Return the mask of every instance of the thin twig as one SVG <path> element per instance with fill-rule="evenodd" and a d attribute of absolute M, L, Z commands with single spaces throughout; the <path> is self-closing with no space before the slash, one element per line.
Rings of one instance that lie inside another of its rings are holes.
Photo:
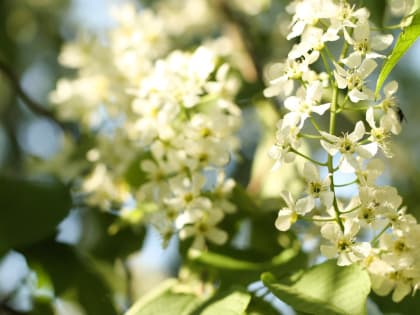
<path fill-rule="evenodd" d="M 27 108 L 35 114 L 42 116 L 48 119 L 60 127 L 64 131 L 68 129 L 66 124 L 57 119 L 52 111 L 50 111 L 40 104 L 32 99 L 23 89 L 17 76 L 8 65 L 1 61 L 0 62 L 0 72 L 4 74 L 9 80 L 13 88 L 16 92 L 18 96 L 23 102 L 27 107 Z"/>
<path fill-rule="evenodd" d="M 247 19 L 237 13 L 232 9 L 227 0 L 215 0 L 214 2 L 217 9 L 234 30 L 238 38 L 245 51 L 250 67 L 248 73 L 243 73 L 245 78 L 251 81 L 256 81 L 264 86 L 265 84 L 263 68 L 264 68 L 264 64 L 256 49 L 255 44 L 250 35 L 251 27 Z M 282 107 L 277 97 L 273 97 L 270 102 L 276 111 Z"/>
<path fill-rule="evenodd" d="M 23 315 L 25 314 L 17 311 L 16 311 L 5 304 L 0 304 L 0 314 L 3 315 Z"/>
<path fill-rule="evenodd" d="M 252 64 L 255 75 L 256 76 L 254 80 L 256 79 L 263 82 L 263 68 L 260 62 L 255 48 L 252 41 L 249 38 L 250 25 L 247 22 L 247 21 L 240 16 L 229 6 L 228 1 L 222 0 L 215 1 L 217 7 L 221 13 L 224 18 L 231 23 L 232 27 L 234 27 L 239 36 L 241 41 Z"/>

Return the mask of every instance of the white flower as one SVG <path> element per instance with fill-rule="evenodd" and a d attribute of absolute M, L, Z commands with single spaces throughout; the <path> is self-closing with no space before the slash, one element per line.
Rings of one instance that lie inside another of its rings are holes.
<path fill-rule="evenodd" d="M 300 79 L 305 73 L 310 72 L 308 62 L 301 62 L 294 59 L 288 59 L 282 63 L 277 63 L 270 66 L 268 70 L 268 77 L 270 86 L 265 89 L 263 93 L 265 97 L 269 97 L 278 96 L 282 97 L 289 96 L 293 92 L 294 86 L 294 80 Z"/>
<path fill-rule="evenodd" d="M 291 31 L 287 37 L 287 39 L 291 39 L 300 36 L 303 32 L 307 26 L 311 26 L 316 25 L 319 19 L 326 19 L 331 18 L 335 14 L 337 9 L 335 4 L 330 0 L 307 0 L 305 1 L 298 1 L 294 2 L 287 8 L 289 12 L 294 14 L 291 27 Z"/>
<path fill-rule="evenodd" d="M 391 150 L 389 142 L 389 138 L 391 133 L 391 129 L 393 128 L 392 124 L 390 120 L 386 119 L 386 116 L 383 116 L 380 121 L 380 125 L 377 127 L 374 118 L 374 111 L 372 107 L 367 110 L 366 115 L 366 120 L 371 128 L 369 140 L 372 142 L 377 142 L 379 147 L 381 148 L 386 156 L 390 158 L 393 156 Z"/>
<path fill-rule="evenodd" d="M 276 228 L 281 231 L 285 231 L 289 230 L 292 224 L 295 223 L 298 218 L 298 215 L 305 215 L 313 209 L 315 205 L 313 199 L 302 199 L 295 202 L 294 198 L 290 192 L 282 191 L 281 195 L 287 206 L 279 210 L 277 220 L 276 218 L 275 224 Z"/>
<path fill-rule="evenodd" d="M 288 163 L 293 162 L 296 156 L 295 153 L 289 151 L 292 149 L 296 149 L 300 146 L 300 142 L 298 138 L 298 134 L 301 129 L 295 125 L 299 121 L 293 116 L 288 116 L 289 120 L 280 120 L 277 124 L 276 140 L 275 144 L 271 147 L 269 153 L 268 153 L 271 158 L 275 160 L 272 170 L 276 170 L 281 166 L 283 162 Z"/>
<path fill-rule="evenodd" d="M 309 195 L 299 200 L 305 199 L 309 199 L 304 203 L 309 204 L 315 204 L 315 199 L 319 198 L 323 204 L 326 208 L 330 208 L 332 204 L 334 196 L 334 193 L 330 191 L 330 177 L 328 176 L 323 180 L 321 180 L 319 172 L 317 167 L 313 164 L 307 161 L 304 165 L 303 174 L 308 186 L 307 190 Z"/>
<path fill-rule="evenodd" d="M 402 299 L 413 291 L 413 293 L 419 288 L 420 284 L 420 273 L 419 269 L 409 268 L 405 266 L 400 266 L 389 266 L 388 270 L 384 274 L 376 273 L 371 273 L 371 282 L 373 291 L 377 294 L 383 296 L 387 295 L 393 290 L 392 299 L 395 302 L 400 302 Z"/>
<path fill-rule="evenodd" d="M 336 32 L 343 31 L 343 34 L 346 41 L 351 44 L 352 40 L 347 28 L 353 28 L 359 23 L 363 23 L 368 20 L 369 16 L 369 11 L 365 8 L 360 8 L 355 11 L 355 5 L 350 4 L 345 1 L 341 1 L 338 7 L 331 18 L 331 24 L 330 28 L 335 30 Z"/>
<path fill-rule="evenodd" d="M 82 187 L 83 192 L 87 193 L 87 203 L 94 205 L 99 205 L 101 208 L 106 209 L 110 207 L 112 201 L 119 203 L 123 203 L 129 196 L 128 187 L 123 182 L 115 180 L 112 176 L 113 174 L 107 168 L 103 163 L 98 163 L 91 173 L 84 180 Z"/>
<path fill-rule="evenodd" d="M 364 20 L 362 23 L 357 24 L 354 28 L 352 36 L 352 43 L 354 51 L 358 53 L 367 58 L 385 58 L 385 56 L 381 54 L 376 53 L 375 51 L 381 51 L 386 49 L 392 44 L 393 40 L 393 36 L 390 34 L 383 35 L 377 34 L 371 34 L 369 22 Z"/>
<path fill-rule="evenodd" d="M 188 224 L 183 227 L 180 232 L 180 238 L 185 239 L 193 236 L 194 240 L 192 245 L 190 249 L 192 250 L 192 254 L 195 255 L 199 252 L 205 250 L 206 246 L 206 240 L 207 240 L 218 245 L 222 245 L 227 241 L 228 235 L 226 232 L 215 226 L 224 218 L 224 214 L 221 210 L 217 209 L 205 208 L 207 209 L 196 209 L 200 211 L 197 215 L 198 218 L 194 218 L 192 224 Z"/>
<path fill-rule="evenodd" d="M 392 15 L 400 17 L 408 14 L 411 9 L 413 8 L 413 4 L 414 0 L 390 0 L 389 3 L 390 11 Z"/>
<path fill-rule="evenodd" d="M 229 196 L 231 195 L 234 188 L 236 184 L 232 178 L 225 178 L 227 177 L 224 171 L 220 170 L 217 172 L 217 176 L 215 186 L 211 188 L 213 204 L 217 208 L 219 208 L 226 213 L 230 214 L 236 212 L 236 205 L 229 201 Z"/>
<path fill-rule="evenodd" d="M 395 95 L 398 89 L 398 83 L 395 81 L 391 81 L 384 86 L 384 91 L 385 97 L 379 105 L 380 105 L 382 109 L 385 113 L 385 115 L 383 119 L 387 121 L 387 123 L 391 126 L 390 129 L 393 134 L 399 134 L 401 130 L 401 120 L 399 116 L 401 115 L 401 110 L 398 105 Z"/>
<path fill-rule="evenodd" d="M 285 115 L 285 120 L 289 114 L 296 115 L 296 119 L 300 119 L 300 126 L 303 126 L 304 121 L 310 116 L 312 112 L 322 115 L 330 108 L 330 103 L 326 103 L 321 105 L 319 103 L 322 97 L 322 92 L 323 88 L 321 82 L 317 81 L 314 81 L 307 86 L 306 89 L 302 87 L 297 91 L 297 96 L 291 96 L 287 98 L 284 102 L 285 107 L 292 112 Z"/>
<path fill-rule="evenodd" d="M 344 231 L 342 231 L 339 225 L 335 222 L 329 222 L 323 225 L 321 229 L 321 233 L 323 237 L 330 241 L 333 245 L 321 245 L 320 250 L 323 255 L 328 258 L 333 258 L 338 255 L 337 265 L 342 266 L 349 265 L 365 258 L 369 253 L 371 248 L 369 243 L 365 242 L 356 242 L 355 238 L 360 228 L 358 224 L 350 220 L 344 221 Z"/>
<path fill-rule="evenodd" d="M 391 213 L 395 213 L 401 204 L 403 199 L 398 194 L 397 190 L 393 187 L 388 186 L 380 187 L 369 187 L 365 186 L 360 188 L 359 191 L 360 207 L 357 214 L 359 220 L 366 224 L 373 224 L 373 228 L 383 228 L 388 222 L 383 220 Z M 381 222 L 377 220 L 381 218 Z"/>
<path fill-rule="evenodd" d="M 143 202 L 146 200 L 153 200 L 157 202 L 162 202 L 164 198 L 168 196 L 170 192 L 169 185 L 167 180 L 167 176 L 171 169 L 166 162 L 158 160 L 157 164 L 151 160 L 147 159 L 142 161 L 140 166 L 148 180 L 147 183 L 143 184 L 139 189 L 136 195 L 138 201 Z"/>
<path fill-rule="evenodd" d="M 359 167 L 359 165 L 354 154 L 358 154 L 362 158 L 368 159 L 374 156 L 377 150 L 377 143 L 361 144 L 359 142 L 363 137 L 365 133 L 365 128 L 363 122 L 358 121 L 353 132 L 349 134 L 344 134 L 343 137 L 338 137 L 321 131 L 322 136 L 327 140 L 321 140 L 321 144 L 326 151 L 332 156 L 340 152 L 342 155 L 339 163 L 341 172 L 352 172 Z"/>
<path fill-rule="evenodd" d="M 377 178 L 383 173 L 385 168 L 384 164 L 381 160 L 377 159 L 371 159 L 364 167 L 361 165 L 357 168 L 356 169 L 356 173 L 359 183 L 360 186 L 374 186 Z M 363 159 L 359 158 L 358 158 L 358 160 L 362 165 Z"/>
<path fill-rule="evenodd" d="M 165 204 L 177 209 L 187 209 L 191 208 L 196 200 L 207 199 L 207 198 L 201 196 L 201 190 L 204 185 L 206 180 L 204 176 L 198 173 L 193 173 L 191 178 L 181 174 L 178 176 L 174 177 L 169 180 L 170 189 L 173 195 L 173 196 L 164 200 Z"/>
<path fill-rule="evenodd" d="M 294 45 L 288 54 L 288 59 L 297 61 L 306 65 L 310 65 L 317 61 L 320 55 L 320 51 L 325 47 L 325 43 L 329 41 L 335 41 L 339 39 L 339 36 L 335 32 L 331 32 L 329 28 L 325 33 L 322 28 L 311 26 L 305 29 L 300 38 L 300 42 Z"/>
<path fill-rule="evenodd" d="M 357 53 L 353 53 L 347 58 L 342 60 L 343 64 L 347 66 L 349 70 L 346 70 L 337 63 L 335 63 L 336 70 L 334 70 L 334 76 L 336 80 L 338 88 L 343 89 L 347 88 L 349 90 L 348 95 L 352 102 L 356 103 L 362 100 L 373 100 L 374 96 L 372 91 L 367 88 L 365 84 L 365 80 L 374 70 L 377 66 L 377 64 L 374 60 L 370 59 L 366 59 L 362 60 L 362 56 Z"/>

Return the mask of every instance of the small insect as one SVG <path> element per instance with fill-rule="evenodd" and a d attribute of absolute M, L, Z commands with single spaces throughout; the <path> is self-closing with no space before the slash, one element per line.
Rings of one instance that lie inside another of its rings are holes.
<path fill-rule="evenodd" d="M 400 107 L 398 107 L 396 108 L 396 112 L 399 122 L 402 123 L 403 121 L 407 122 L 407 119 L 404 113 Z"/>
<path fill-rule="evenodd" d="M 305 56 L 301 55 L 303 56 L 297 57 L 299 58 L 295 58 L 295 62 L 299 63 L 303 63 L 305 60 L 306 59 Z"/>

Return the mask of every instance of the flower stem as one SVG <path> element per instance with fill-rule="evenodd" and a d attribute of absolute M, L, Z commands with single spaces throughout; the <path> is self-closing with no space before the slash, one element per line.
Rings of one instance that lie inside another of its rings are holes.
<path fill-rule="evenodd" d="M 341 184 L 335 184 L 336 189 L 337 188 L 344 187 L 357 183 L 358 179 L 356 179 L 352 181 L 347 183 Z"/>
<path fill-rule="evenodd" d="M 308 156 L 292 148 L 290 148 L 290 151 L 310 161 L 315 164 L 319 165 L 320 166 L 327 166 L 327 163 L 323 163 L 315 160 Z"/>
<path fill-rule="evenodd" d="M 322 139 L 323 137 L 319 135 L 315 135 L 303 133 L 299 133 L 299 136 L 303 138 L 312 139 Z"/>
<path fill-rule="evenodd" d="M 300 219 L 302 219 L 306 221 L 317 222 L 331 222 L 336 221 L 336 218 L 329 218 L 325 217 L 327 218 L 317 217 L 318 218 L 312 217 L 313 218 L 305 217 L 300 217 Z"/>
<path fill-rule="evenodd" d="M 340 217 L 340 212 L 338 206 L 335 190 L 334 177 L 333 175 L 335 171 L 333 164 L 333 156 L 330 154 L 328 154 L 328 159 L 327 164 L 329 173 L 331 174 L 330 179 L 331 177 L 330 184 L 330 188 L 334 195 L 333 204 L 334 209 L 337 223 L 344 234 L 344 226 L 342 221 Z M 333 90 L 332 101 L 330 109 L 330 113 L 329 134 L 335 134 L 336 114 L 336 110 L 338 99 L 338 87 L 334 85 Z"/>
<path fill-rule="evenodd" d="M 361 205 L 359 205 L 349 210 L 340 212 L 342 214 L 347 214 L 355 211 L 361 207 Z"/>
<path fill-rule="evenodd" d="M 382 235 L 382 234 L 386 232 L 387 229 L 391 227 L 391 223 L 390 223 L 384 227 L 375 237 L 376 238 L 372 239 L 371 243 L 374 247 L 376 245 L 379 240 L 379 239 Z"/>
<path fill-rule="evenodd" d="M 321 131 L 321 129 L 318 124 L 312 116 L 309 117 L 312 124 L 315 129 L 320 133 Z"/>

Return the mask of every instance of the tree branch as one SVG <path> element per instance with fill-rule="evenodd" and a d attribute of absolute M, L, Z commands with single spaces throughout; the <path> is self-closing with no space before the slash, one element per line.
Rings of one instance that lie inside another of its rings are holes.
<path fill-rule="evenodd" d="M 256 50 L 253 43 L 250 39 L 249 33 L 250 29 L 250 26 L 246 20 L 240 16 L 229 6 L 228 1 L 222 0 L 216 0 L 215 3 L 219 11 L 226 20 L 230 22 L 235 31 L 239 36 L 240 41 L 246 52 L 248 58 L 251 63 L 252 68 L 247 78 L 253 81 L 257 80 L 263 83 L 264 82 L 263 75 L 263 67 L 260 61 Z"/>
<path fill-rule="evenodd" d="M 54 123 L 58 126 L 64 131 L 68 130 L 68 126 L 64 123 L 57 119 L 54 113 L 35 101 L 25 92 L 20 84 L 20 80 L 15 74 L 9 66 L 2 61 L 0 61 L 0 72 L 4 74 L 6 78 L 8 78 L 10 82 L 12 87 L 16 92 L 18 96 L 23 102 L 30 111 L 37 115 L 42 116 L 48 119 Z"/>
<path fill-rule="evenodd" d="M 17 311 L 16 311 L 8 306 L 8 305 L 0 303 L 0 314 L 3 315 L 23 315 L 25 314 Z"/>

